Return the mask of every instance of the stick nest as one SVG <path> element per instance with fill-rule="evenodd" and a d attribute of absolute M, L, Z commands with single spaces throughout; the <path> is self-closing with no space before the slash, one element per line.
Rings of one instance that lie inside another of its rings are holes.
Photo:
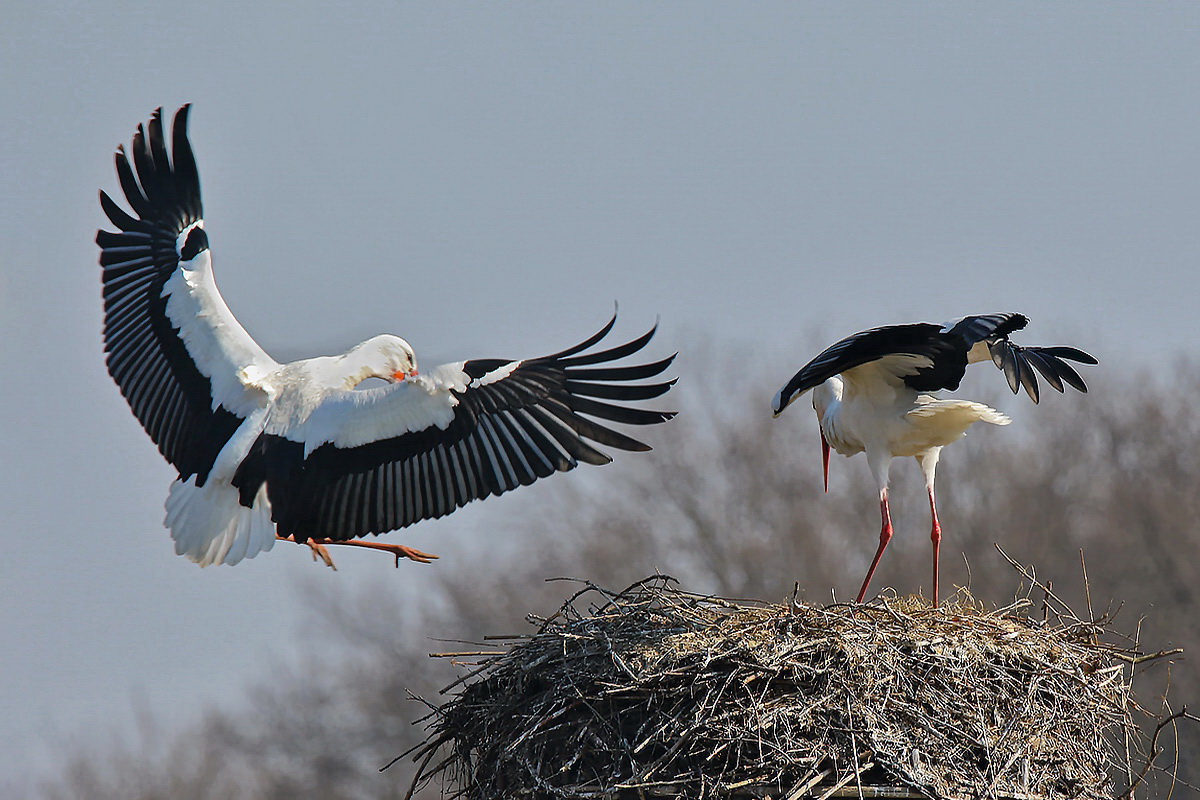
<path fill-rule="evenodd" d="M 529 636 L 501 637 L 508 645 L 501 653 L 439 654 L 448 657 L 483 656 L 482 664 L 450 687 L 457 692 L 425 718 L 430 736 L 415 754 L 420 764 L 413 790 L 440 776 L 449 797 L 485 800 L 508 798 L 793 798 L 847 796 L 961 798 L 1114 798 L 1136 780 L 1128 764 L 1135 750 L 1148 750 L 1132 717 L 1132 666 L 1141 654 L 1100 641 L 1103 624 L 1072 619 L 1029 619 L 1027 599 L 1000 610 L 983 610 L 964 592 L 937 610 L 917 598 L 885 598 L 872 605 L 769 605 L 688 594 L 660 575 L 615 594 L 589 584 Z M 861 796 L 858 787 L 877 787 Z"/>

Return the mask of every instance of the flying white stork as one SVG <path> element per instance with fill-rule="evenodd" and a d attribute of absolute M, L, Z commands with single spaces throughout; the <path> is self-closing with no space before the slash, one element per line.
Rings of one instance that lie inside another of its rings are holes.
<path fill-rule="evenodd" d="M 968 364 L 990 360 L 1003 371 L 1014 394 L 1023 386 L 1033 403 L 1040 399 L 1035 368 L 1056 391 L 1063 392 L 1064 383 L 1086 393 L 1086 383 L 1064 359 L 1094 365 L 1097 359 L 1073 347 L 1022 347 L 1010 341 L 1009 334 L 1028 325 L 1026 316 L 1013 313 L 969 316 L 944 324 L 920 323 L 885 326 L 857 333 L 832 345 L 803 367 L 772 399 L 775 416 L 806 391 L 813 390 L 812 400 L 821 431 L 824 481 L 828 491 L 829 447 L 847 457 L 864 451 L 878 487 L 882 521 L 879 546 L 856 600 L 860 604 L 893 532 L 888 503 L 888 476 L 892 458 L 913 455 L 924 472 L 932 518 L 931 537 L 933 548 L 933 602 L 938 605 L 938 569 L 941 534 L 934 491 L 935 470 L 942 447 L 963 437 L 973 422 L 1009 425 L 1009 417 L 979 402 L 940 398 L 933 392 L 958 389 Z"/>
<path fill-rule="evenodd" d="M 166 501 L 166 521 L 177 551 L 200 564 L 234 564 L 271 548 L 278 537 L 308 544 L 332 566 L 323 544 L 357 544 L 423 562 L 436 557 L 402 545 L 349 541 L 447 515 L 470 501 L 498 495 L 583 462 L 602 465 L 612 458 L 592 445 L 642 452 L 650 447 L 586 417 L 634 425 L 661 423 L 675 414 L 625 406 L 625 402 L 662 396 L 674 382 L 628 383 L 662 374 L 675 356 L 646 364 L 613 366 L 608 363 L 642 350 L 655 331 L 610 349 L 592 350 L 611 330 L 616 318 L 578 345 L 544 357 L 523 360 L 477 359 L 448 364 L 419 373 L 413 349 L 400 337 L 380 334 L 341 354 L 279 364 L 258 346 L 230 312 L 215 285 L 195 159 L 187 134 L 188 105 L 175 114 L 169 152 L 160 108 L 135 134 L 129 154 L 120 146 L 114 158 L 121 188 L 134 214 L 130 215 L 102 191 L 99 201 L 117 231 L 98 231 L 105 311 L 104 337 L 108 369 L 141 424 L 179 474 Z M 382 378 L 386 386 L 355 388 L 367 378 Z"/>

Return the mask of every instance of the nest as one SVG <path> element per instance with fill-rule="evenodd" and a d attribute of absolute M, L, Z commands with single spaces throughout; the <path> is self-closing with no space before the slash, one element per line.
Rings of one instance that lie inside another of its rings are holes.
<path fill-rule="evenodd" d="M 474 800 L 513 798 L 826 798 L 835 797 L 1028 798 L 1114 798 L 1139 780 L 1128 764 L 1134 753 L 1152 751 L 1133 720 L 1132 663 L 1149 658 L 1130 648 L 1101 643 L 1102 623 L 1072 619 L 1030 619 L 1027 599 L 1001 610 L 985 610 L 963 593 L 937 610 L 917 598 L 885 598 L 873 605 L 771 605 L 689 594 L 661 575 L 614 594 L 589 584 L 529 636 L 509 637 L 502 652 L 437 654 L 450 657 L 483 656 L 481 665 L 447 689 L 457 692 L 425 718 L 430 737 L 415 753 L 420 764 L 413 790 L 440 775 L 446 795 Z"/>

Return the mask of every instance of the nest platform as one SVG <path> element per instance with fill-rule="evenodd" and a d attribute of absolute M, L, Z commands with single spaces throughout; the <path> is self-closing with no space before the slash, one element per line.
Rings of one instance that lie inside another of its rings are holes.
<path fill-rule="evenodd" d="M 1102 642 L 1102 624 L 1059 616 L 1046 620 L 1029 600 L 987 611 L 963 592 L 937 610 L 918 598 L 884 598 L 870 605 L 767 604 L 694 595 L 659 575 L 616 593 L 588 584 L 528 636 L 501 637 L 502 651 L 434 654 L 473 661 L 471 671 L 445 691 L 450 697 L 424 720 L 430 736 L 413 757 L 419 764 L 414 790 L 440 779 L 444 796 L 474 800 L 629 800 L 636 798 L 945 798 L 1016 800 L 1119 797 L 1139 780 L 1132 761 L 1149 749 L 1135 722 L 1131 686 L 1134 663 L 1147 658 L 1133 649 Z"/>

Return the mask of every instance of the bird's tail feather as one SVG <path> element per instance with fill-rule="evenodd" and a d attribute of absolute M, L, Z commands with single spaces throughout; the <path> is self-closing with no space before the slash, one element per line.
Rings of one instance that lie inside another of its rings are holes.
<path fill-rule="evenodd" d="M 166 503 L 166 526 L 170 529 L 176 552 L 203 566 L 222 563 L 232 565 L 272 548 L 276 540 L 275 529 L 271 519 L 271 507 L 263 485 L 250 508 L 240 504 L 238 491 L 233 487 L 210 481 L 201 487 L 196 487 L 193 476 L 186 481 L 177 480 L 171 486 Z"/>
<path fill-rule="evenodd" d="M 985 422 L 998 425 L 1008 425 L 1012 420 L 1000 411 L 981 403 L 964 400 L 930 399 L 908 412 L 905 416 L 920 418 L 935 418 L 953 425 L 961 425 L 963 431 L 975 422 Z"/>

